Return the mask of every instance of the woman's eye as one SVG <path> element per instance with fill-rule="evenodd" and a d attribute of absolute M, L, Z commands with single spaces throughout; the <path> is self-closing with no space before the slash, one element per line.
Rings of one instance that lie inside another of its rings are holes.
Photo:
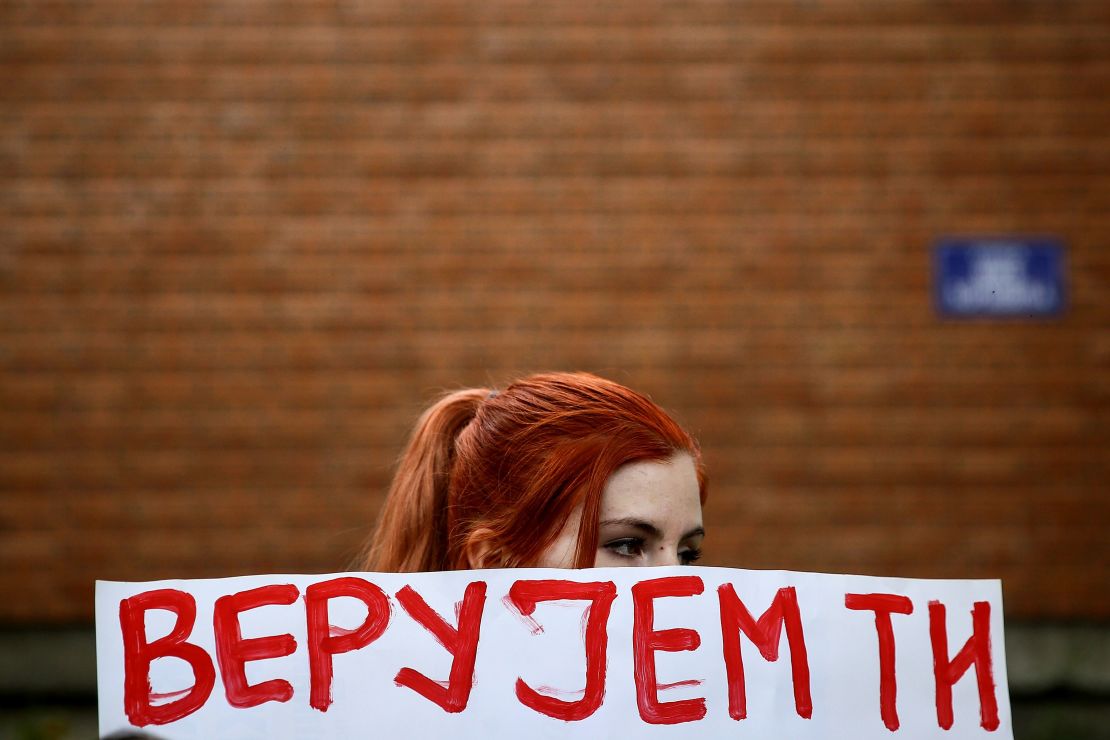
<path fill-rule="evenodd" d="M 679 554 L 680 560 L 683 565 L 691 565 L 702 557 L 702 553 L 700 549 L 681 551 Z"/>
<path fill-rule="evenodd" d="M 641 555 L 643 550 L 643 541 L 636 538 L 626 538 L 606 543 L 605 548 L 618 555 L 626 557 L 637 557 Z"/>

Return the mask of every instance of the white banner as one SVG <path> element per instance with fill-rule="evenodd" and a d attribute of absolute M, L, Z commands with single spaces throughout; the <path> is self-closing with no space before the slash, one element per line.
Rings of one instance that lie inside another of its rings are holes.
<path fill-rule="evenodd" d="M 273 575 L 144 583 L 97 582 L 96 615 L 100 734 L 140 727 L 155 738 L 466 737 L 649 737 L 852 738 L 1012 738 L 1005 660 L 1000 582 L 992 580 L 923 580 L 699 567 L 564 570 L 526 569 L 397 574 Z"/>

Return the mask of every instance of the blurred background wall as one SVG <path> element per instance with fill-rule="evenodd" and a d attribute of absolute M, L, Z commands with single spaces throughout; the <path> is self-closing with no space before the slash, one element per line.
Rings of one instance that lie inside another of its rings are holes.
<path fill-rule="evenodd" d="M 96 688 L 89 671 L 93 581 L 344 570 L 373 521 L 401 445 L 418 412 L 439 389 L 503 383 L 523 372 L 588 369 L 649 393 L 700 436 L 712 477 L 707 564 L 930 577 L 1002 577 L 1005 586 L 1015 710 L 1022 737 L 1107 737 L 1110 684 L 1110 498 L 1110 5 L 1104 0 L 749 0 L 725 2 L 461 0 L 2 0 L 0 10 L 0 618 L 9 655 L 58 662 L 29 680 L 0 669 L 1 732 L 76 733 Z M 1040 234 L 1067 243 L 1068 309 L 1056 319 L 954 320 L 939 318 L 931 302 L 931 245 L 944 234 Z M 26 714 L 41 704 L 52 720 Z"/>

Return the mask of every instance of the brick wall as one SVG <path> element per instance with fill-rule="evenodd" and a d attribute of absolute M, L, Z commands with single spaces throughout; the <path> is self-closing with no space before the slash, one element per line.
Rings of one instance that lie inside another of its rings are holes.
<path fill-rule="evenodd" d="M 535 369 L 590 369 L 650 393 L 700 435 L 712 475 L 707 561 L 712 564 L 937 577 L 1002 577 L 1011 616 L 1108 619 L 1110 489 L 1110 6 L 1102 0 L 1060 2 L 883 0 L 526 2 L 522 1 L 4 0 L 0 5 L 0 590 L 0 622 L 89 620 L 93 581 L 343 569 L 371 524 L 405 434 L 423 404 L 441 387 L 495 383 Z M 937 235 L 982 232 L 1056 234 L 1069 244 L 1070 308 L 1061 320 L 956 323 L 937 320 L 930 303 L 929 246 Z"/>

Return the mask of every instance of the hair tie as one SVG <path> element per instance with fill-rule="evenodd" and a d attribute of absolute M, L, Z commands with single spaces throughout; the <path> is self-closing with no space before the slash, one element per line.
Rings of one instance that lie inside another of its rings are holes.
<path fill-rule="evenodd" d="M 499 395 L 499 391 L 495 389 L 489 391 L 487 395 L 486 400 L 492 399 L 498 395 Z"/>

